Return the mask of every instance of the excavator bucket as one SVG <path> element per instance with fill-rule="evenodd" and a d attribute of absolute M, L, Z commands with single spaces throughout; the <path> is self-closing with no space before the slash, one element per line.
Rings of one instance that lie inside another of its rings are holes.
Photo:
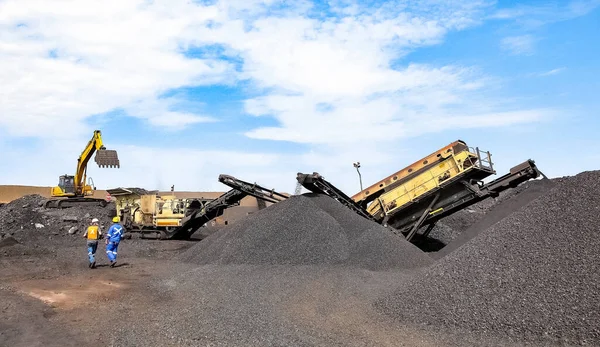
<path fill-rule="evenodd" d="M 120 163 L 118 158 L 117 151 L 111 150 L 102 149 L 97 151 L 95 158 L 95 160 L 99 167 L 104 168 L 102 167 L 109 168 L 114 168 L 112 167 L 120 168 Z"/>

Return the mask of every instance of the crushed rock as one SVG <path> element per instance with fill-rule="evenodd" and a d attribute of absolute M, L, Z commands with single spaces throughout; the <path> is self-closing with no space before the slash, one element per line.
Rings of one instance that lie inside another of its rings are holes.
<path fill-rule="evenodd" d="M 600 265 L 598 261 L 600 213 L 600 171 L 582 173 L 565 181 L 497 223 L 439 261 L 412 280 L 400 286 L 395 293 L 377 301 L 376 307 L 403 325 L 409 324 L 437 330 L 463 331 L 469 334 L 501 336 L 517 341 L 532 341 L 547 345 L 599 345 L 600 339 Z"/>
<path fill-rule="evenodd" d="M 197 264 L 248 264 L 297 265 L 324 264 L 354 266 L 374 270 L 380 270 L 394 268 L 413 268 L 430 265 L 433 261 L 426 254 L 400 236 L 394 234 L 380 225 L 364 219 L 328 196 L 309 193 L 299 196 L 295 196 L 245 217 L 243 221 L 227 227 L 211 235 L 182 255 L 181 260 Z"/>

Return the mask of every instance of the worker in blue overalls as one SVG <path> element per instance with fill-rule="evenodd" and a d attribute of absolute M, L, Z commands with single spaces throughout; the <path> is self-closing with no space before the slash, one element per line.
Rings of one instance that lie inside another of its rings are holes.
<path fill-rule="evenodd" d="M 110 267 L 114 267 L 116 264 L 118 246 L 123 236 L 124 232 L 124 228 L 120 223 L 120 217 L 113 217 L 113 223 L 109 229 L 106 235 L 106 250 L 107 256 L 111 263 Z"/>

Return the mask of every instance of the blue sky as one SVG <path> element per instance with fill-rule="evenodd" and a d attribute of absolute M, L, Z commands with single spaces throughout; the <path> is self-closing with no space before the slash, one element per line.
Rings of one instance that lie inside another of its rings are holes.
<path fill-rule="evenodd" d="M 37 0 L 22 1 L 0 0 L 0 98 L 0 184 L 55 185 L 58 175 L 73 172 L 78 155 L 94 129 L 102 130 L 106 146 L 119 152 L 122 168 L 110 170 L 90 166 L 89 171 L 98 187 L 139 186 L 151 189 L 212 190 L 227 189 L 216 181 L 219 173 L 227 173 L 290 193 L 294 189 L 296 172 L 319 172 L 351 194 L 359 189 L 352 162 L 361 161 L 365 186 L 458 139 L 492 152 L 498 174 L 531 157 L 548 176 L 568 175 L 597 168 L 600 101 L 598 97 L 600 68 L 600 1 L 584 0 L 540 2 L 486 1 L 437 2 L 433 1 L 240 1 L 80 1 L 75 4 Z"/>

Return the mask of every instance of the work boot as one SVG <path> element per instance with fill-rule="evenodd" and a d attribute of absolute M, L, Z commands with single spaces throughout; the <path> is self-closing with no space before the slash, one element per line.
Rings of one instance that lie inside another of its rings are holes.
<path fill-rule="evenodd" d="M 113 268 L 115 267 L 116 263 L 116 261 L 111 261 L 110 267 Z"/>
<path fill-rule="evenodd" d="M 93 269 L 96 268 L 96 262 L 94 262 L 96 261 L 92 262 L 90 267 Z"/>

